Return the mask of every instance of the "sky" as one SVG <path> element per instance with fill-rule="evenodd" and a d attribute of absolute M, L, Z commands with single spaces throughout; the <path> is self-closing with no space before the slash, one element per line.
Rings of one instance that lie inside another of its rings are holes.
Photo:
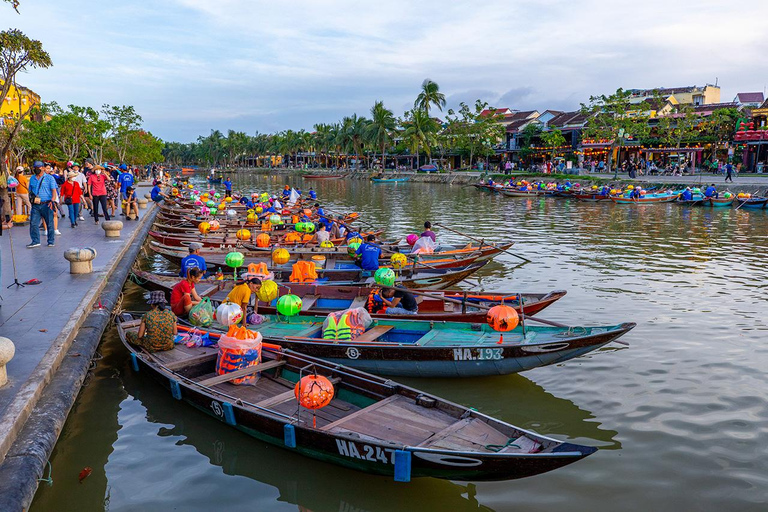
<path fill-rule="evenodd" d="M 353 112 L 367 117 L 374 102 L 380 99 L 399 116 L 412 105 L 424 78 L 436 81 L 452 108 L 481 99 L 493 106 L 524 110 L 575 110 L 592 95 L 608 94 L 619 88 L 648 88 L 719 83 L 722 101 L 731 101 L 737 92 L 762 92 L 768 84 L 768 31 L 763 30 L 768 11 L 767 0 L 695 0 L 620 2 L 613 0 L 550 0 L 402 1 L 370 2 L 346 0 L 285 1 L 237 0 L 134 0 L 130 2 L 95 0 L 21 0 L 19 16 L 6 4 L 0 4 L 0 29 L 16 28 L 41 41 L 55 63 L 51 69 L 29 71 L 17 80 L 41 95 L 43 100 L 84 106 L 133 105 L 143 118 L 145 128 L 166 141 L 190 142 L 214 129 L 267 133 L 288 129 L 311 131 L 314 124 L 335 122 Z"/>

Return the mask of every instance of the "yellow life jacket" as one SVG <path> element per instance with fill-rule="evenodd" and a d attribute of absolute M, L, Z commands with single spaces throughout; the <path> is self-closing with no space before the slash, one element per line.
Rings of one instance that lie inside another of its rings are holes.
<path fill-rule="evenodd" d="M 352 329 L 349 320 L 349 311 L 337 319 L 337 314 L 330 314 L 328 317 L 328 326 L 323 332 L 323 338 L 328 340 L 345 341 L 351 341 L 352 337 Z"/>

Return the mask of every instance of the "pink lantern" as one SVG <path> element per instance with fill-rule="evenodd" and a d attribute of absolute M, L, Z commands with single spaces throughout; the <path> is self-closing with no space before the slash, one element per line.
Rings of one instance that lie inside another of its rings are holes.
<path fill-rule="evenodd" d="M 409 234 L 408 236 L 407 234 L 406 240 L 409 245 L 412 246 L 417 242 L 419 238 L 418 235 L 414 234 Z"/>
<path fill-rule="evenodd" d="M 206 216 L 210 214 L 210 210 L 208 207 L 204 206 L 202 206 L 201 209 L 201 215 Z"/>
<path fill-rule="evenodd" d="M 202 203 L 199 199 L 195 201 L 195 206 L 202 206 Z"/>

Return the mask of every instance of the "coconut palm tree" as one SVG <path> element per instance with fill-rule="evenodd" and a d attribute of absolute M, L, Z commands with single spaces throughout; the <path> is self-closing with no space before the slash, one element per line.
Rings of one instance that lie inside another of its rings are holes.
<path fill-rule="evenodd" d="M 431 157 L 431 147 L 437 143 L 437 139 L 438 125 L 423 109 L 414 109 L 406 113 L 406 119 L 403 124 L 405 128 L 403 133 L 403 137 L 411 151 L 416 153 L 416 160 L 418 168 L 420 153 L 420 149 L 423 147 L 428 157 Z"/>
<path fill-rule="evenodd" d="M 376 101 L 374 105 L 371 109 L 372 120 L 368 126 L 366 132 L 368 140 L 374 145 L 380 146 L 381 154 L 382 169 L 385 169 L 385 149 L 387 144 L 391 142 L 393 133 L 396 127 L 396 121 L 392 111 L 384 106 L 383 101 Z"/>
<path fill-rule="evenodd" d="M 414 108 L 425 111 L 427 115 L 429 115 L 430 105 L 433 105 L 441 111 L 446 104 L 445 94 L 440 93 L 438 84 L 430 79 L 425 79 L 422 84 L 420 92 L 414 104 Z"/>

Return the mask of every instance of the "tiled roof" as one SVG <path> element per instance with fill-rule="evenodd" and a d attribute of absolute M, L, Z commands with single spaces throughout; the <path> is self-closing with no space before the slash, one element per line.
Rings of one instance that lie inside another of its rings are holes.
<path fill-rule="evenodd" d="M 570 126 L 580 126 L 584 124 L 587 118 L 581 111 L 575 111 L 571 112 L 566 112 L 558 115 L 548 122 L 548 126 L 553 126 L 559 128 Z"/>
<path fill-rule="evenodd" d="M 763 103 L 765 100 L 764 96 L 762 92 L 751 92 L 749 93 L 738 93 L 737 96 L 738 102 L 743 103 Z"/>

